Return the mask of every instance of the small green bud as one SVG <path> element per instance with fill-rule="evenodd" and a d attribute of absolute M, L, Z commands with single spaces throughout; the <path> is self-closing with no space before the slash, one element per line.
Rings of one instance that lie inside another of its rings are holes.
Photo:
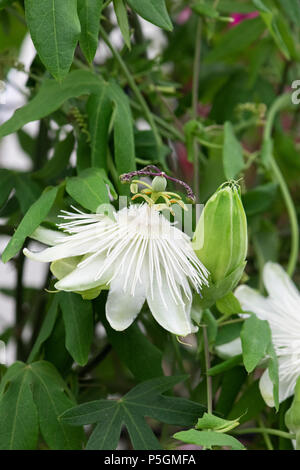
<path fill-rule="evenodd" d="M 245 265 L 245 260 L 247 252 L 247 220 L 240 196 L 240 190 L 238 185 L 234 182 L 230 182 L 222 185 L 211 197 L 206 204 L 197 225 L 193 241 L 193 247 L 198 257 L 210 272 L 210 286 L 203 291 L 203 299 L 207 298 L 208 303 L 211 305 L 218 299 L 224 296 L 236 286 L 242 275 Z"/>
<path fill-rule="evenodd" d="M 167 179 L 162 176 L 157 176 L 153 179 L 152 184 L 152 190 L 155 192 L 164 192 L 167 186 Z"/>
<path fill-rule="evenodd" d="M 295 390 L 294 398 L 291 406 L 285 415 L 285 423 L 290 432 L 296 434 L 296 449 L 299 450 L 300 448 L 300 376 L 297 380 Z"/>

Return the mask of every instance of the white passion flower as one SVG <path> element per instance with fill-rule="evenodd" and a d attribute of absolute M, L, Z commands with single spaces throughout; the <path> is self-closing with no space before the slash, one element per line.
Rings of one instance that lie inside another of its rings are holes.
<path fill-rule="evenodd" d="M 248 286 L 240 286 L 236 289 L 235 294 L 245 311 L 250 311 L 256 314 L 258 318 L 268 321 L 272 332 L 272 338 L 279 365 L 279 401 L 281 402 L 294 394 L 295 387 L 297 379 L 300 375 L 300 294 L 296 287 L 281 266 L 275 263 L 269 262 L 264 266 L 263 276 L 264 284 L 268 293 L 268 297 L 264 297 Z M 269 406 L 274 406 L 273 393 L 273 385 L 269 376 L 268 369 L 263 374 L 260 380 L 260 390 L 264 399 Z"/>
<path fill-rule="evenodd" d="M 57 231 L 52 247 L 36 254 L 24 248 L 24 255 L 37 261 L 46 262 L 81 256 L 75 269 L 55 283 L 55 288 L 59 290 L 80 292 L 102 286 L 109 286 L 109 291 L 106 307 L 106 317 L 114 330 L 123 330 L 129 327 L 137 316 L 146 300 L 154 318 L 165 329 L 177 335 L 184 336 L 197 331 L 191 320 L 192 289 L 199 293 L 203 284 L 207 284 L 207 271 L 194 252 L 189 237 L 170 222 L 152 205 L 144 204 L 133 204 L 118 211 L 111 218 L 103 214 L 86 214 L 76 209 L 72 212 L 63 211 L 62 218 L 66 220 L 58 227 L 64 231 L 60 237 Z"/>

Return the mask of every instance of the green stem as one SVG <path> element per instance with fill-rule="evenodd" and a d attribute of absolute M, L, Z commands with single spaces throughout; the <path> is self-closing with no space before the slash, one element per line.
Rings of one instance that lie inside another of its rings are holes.
<path fill-rule="evenodd" d="M 289 215 L 291 230 L 291 248 L 287 270 L 288 274 L 292 276 L 295 270 L 297 263 L 299 252 L 299 240 L 298 223 L 296 210 L 287 184 L 275 159 L 272 153 L 269 157 L 270 165 L 274 175 L 280 187 L 282 194 Z M 290 94 L 286 94 L 276 99 L 269 111 L 264 133 L 264 142 L 267 143 L 271 140 L 275 117 L 280 110 L 286 108 L 290 103 Z"/>
<path fill-rule="evenodd" d="M 267 434 L 276 436 L 288 439 L 294 439 L 297 437 L 293 434 L 290 434 L 290 433 L 279 430 L 277 430 L 269 428 L 245 428 L 247 429 L 235 430 L 231 431 L 231 434 L 239 435 L 254 434 L 256 433 L 261 434 Z"/>
<path fill-rule="evenodd" d="M 292 199 L 287 185 L 279 168 L 273 156 L 271 158 L 271 166 L 275 176 L 280 186 L 283 197 L 286 205 L 290 220 L 291 230 L 291 248 L 287 270 L 288 274 L 292 276 L 295 270 L 297 263 L 299 251 L 299 240 L 298 223 L 296 210 Z"/>
<path fill-rule="evenodd" d="M 262 429 L 262 432 L 265 443 L 268 450 L 274 450 L 271 439 L 270 440 L 269 434 L 265 432 L 265 429 L 264 424 L 262 418 L 259 418 L 258 421 L 260 429 Z"/>
<path fill-rule="evenodd" d="M 211 366 L 210 363 L 209 343 L 208 342 L 207 330 L 206 326 L 207 325 L 203 326 L 203 336 L 204 348 L 206 376 L 207 394 L 207 409 L 208 413 L 212 414 L 212 378 L 207 373 Z"/>
<path fill-rule="evenodd" d="M 102 26 L 100 26 L 100 32 L 103 39 L 111 51 L 113 55 L 119 64 L 125 75 L 127 79 L 130 86 L 135 94 L 137 99 L 139 102 L 141 107 L 144 112 L 145 116 L 149 123 L 151 127 L 158 147 L 161 146 L 161 139 L 152 114 L 144 98 L 134 80 L 133 77 L 119 53 L 112 45 L 107 34 Z"/>
<path fill-rule="evenodd" d="M 192 111 L 193 119 L 197 119 L 198 113 L 199 80 L 200 70 L 201 47 L 202 21 L 203 20 L 199 17 L 197 21 L 196 35 L 195 42 L 195 50 L 193 70 L 193 76 L 192 99 Z M 196 138 L 194 138 L 193 147 L 194 182 L 194 189 L 195 195 L 197 200 L 199 200 L 199 183 L 200 185 L 199 176 L 199 146 L 198 142 Z"/>
<path fill-rule="evenodd" d="M 220 327 L 221 326 L 237 323 L 239 323 L 244 321 L 244 318 L 233 319 L 226 321 L 226 318 L 228 318 L 228 315 L 225 315 L 216 320 Z"/>

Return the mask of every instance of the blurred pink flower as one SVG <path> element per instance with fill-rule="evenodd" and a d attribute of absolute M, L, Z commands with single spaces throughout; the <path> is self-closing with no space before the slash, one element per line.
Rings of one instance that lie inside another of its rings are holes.
<path fill-rule="evenodd" d="M 176 23 L 180 25 L 181 25 L 187 22 L 189 19 L 192 13 L 192 12 L 191 8 L 187 7 L 180 12 L 176 19 Z"/>
<path fill-rule="evenodd" d="M 246 14 L 235 13 L 231 14 L 231 18 L 234 20 L 231 24 L 230 22 L 230 27 L 236 26 L 238 24 L 243 21 L 247 19 L 251 19 L 256 17 L 259 16 L 259 12 L 257 11 L 256 11 Z"/>
<path fill-rule="evenodd" d="M 180 142 L 176 142 L 175 146 L 180 174 L 180 175 L 184 180 L 188 182 L 192 181 L 193 175 L 193 165 L 192 163 L 188 161 L 187 154 L 187 150 L 184 144 Z"/>

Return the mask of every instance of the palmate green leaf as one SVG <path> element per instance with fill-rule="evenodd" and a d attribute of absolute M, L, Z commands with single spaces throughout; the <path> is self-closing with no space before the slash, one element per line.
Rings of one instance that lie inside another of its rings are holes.
<path fill-rule="evenodd" d="M 21 373 L 24 372 L 24 363 L 20 361 L 17 361 L 11 365 L 6 371 L 5 374 L 1 380 L 0 385 L 0 401 L 2 397 L 3 397 L 4 393 L 7 389 L 8 384 Z"/>
<path fill-rule="evenodd" d="M 93 337 L 93 316 L 92 305 L 90 301 L 82 299 L 80 295 L 72 293 L 62 292 L 64 293 L 60 293 L 59 303 L 62 310 L 66 333 L 66 348 L 77 363 L 82 366 L 87 363 Z"/>
<path fill-rule="evenodd" d="M 109 196 L 107 184 L 115 198 L 116 194 L 115 191 L 104 170 L 99 168 L 89 168 L 80 172 L 79 176 L 68 178 L 66 184 L 66 190 L 73 199 L 87 209 L 95 213 L 101 204 L 109 204 Z"/>
<path fill-rule="evenodd" d="M 57 417 L 64 411 L 73 406 L 75 402 L 67 396 L 68 391 L 64 382 L 52 364 L 42 361 L 28 365 L 18 362 L 9 367 L 1 382 L 0 409 L 0 449 L 4 450 L 14 449 L 27 450 L 36 448 L 39 430 L 50 449 L 81 449 L 83 436 L 82 429 L 76 429 L 58 421 Z"/>
<path fill-rule="evenodd" d="M 113 0 L 113 3 L 118 23 L 119 26 L 125 43 L 129 49 L 131 48 L 130 37 L 130 31 L 126 7 L 124 0 Z"/>
<path fill-rule="evenodd" d="M 0 207 L 2 207 L 6 202 L 14 186 L 14 176 L 13 172 L 10 171 L 5 169 L 0 169 Z"/>
<path fill-rule="evenodd" d="M 48 180 L 57 178 L 67 166 L 72 152 L 74 148 L 74 138 L 73 133 L 69 133 L 64 140 L 57 142 L 54 149 L 54 153 L 51 159 L 47 161 L 43 168 L 35 172 L 33 176 L 38 179 L 43 179 Z"/>
<path fill-rule="evenodd" d="M 122 409 L 114 404 L 110 404 L 111 406 L 106 409 L 104 409 L 100 419 L 102 420 L 97 424 L 93 433 L 89 439 L 85 450 L 103 449 L 104 450 L 113 450 L 117 447 L 119 440 L 122 426 L 123 422 L 123 418 Z"/>
<path fill-rule="evenodd" d="M 64 382 L 52 364 L 45 361 L 40 361 L 31 364 L 31 368 L 33 381 L 33 392 L 34 400 L 36 404 L 38 412 L 40 429 L 45 441 L 52 450 L 77 450 L 82 448 L 83 432 L 81 428 L 73 428 L 57 419 L 59 415 L 74 405 L 74 400 L 69 398 L 65 392 L 68 391 Z"/>
<path fill-rule="evenodd" d="M 100 400 L 83 404 L 65 412 L 61 417 L 61 421 L 75 425 L 97 423 L 87 445 L 87 449 L 115 449 L 118 443 L 122 422 L 127 428 L 134 448 L 138 450 L 147 449 L 160 449 L 160 444 L 144 420 L 145 415 L 169 424 L 180 425 L 194 425 L 205 409 L 201 405 L 185 399 L 160 395 L 178 383 L 186 378 L 182 376 L 176 377 L 161 377 L 146 381 L 138 385 L 122 398 L 118 400 Z"/>
<path fill-rule="evenodd" d="M 30 381 L 30 371 L 24 363 L 21 373 L 20 368 L 22 367 L 18 366 L 19 371 L 10 381 L 7 389 L 0 400 L 0 450 L 12 450 L 35 449 L 37 444 L 38 434 L 38 418 L 36 405 L 33 398 Z"/>
<path fill-rule="evenodd" d="M 42 194 L 39 199 L 34 202 L 34 203 L 26 213 L 11 239 L 5 249 L 2 255 L 2 259 L 4 263 L 10 260 L 14 256 L 15 256 L 22 247 L 25 240 L 40 224 L 44 220 L 51 208 L 55 200 L 59 187 L 50 187 L 45 190 Z"/>
<path fill-rule="evenodd" d="M 237 139 L 234 133 L 233 125 L 227 121 L 224 126 L 224 137 L 223 156 L 223 160 L 224 172 L 227 179 L 233 179 L 237 177 L 244 167 L 243 150 L 242 146 Z"/>
<path fill-rule="evenodd" d="M 57 110 L 66 100 L 86 94 L 99 93 L 103 82 L 100 78 L 88 71 L 82 70 L 70 72 L 64 81 L 60 83 L 52 79 L 45 80 L 32 100 L 26 105 L 15 111 L 14 115 L 10 119 L 0 126 L 0 138 L 15 132 L 21 128 L 26 124 L 35 120 L 39 120 Z"/>
<path fill-rule="evenodd" d="M 103 4 L 103 0 L 77 0 L 78 6 L 78 14 L 81 26 L 81 33 L 79 39 L 79 43 L 82 50 L 88 62 L 92 64 L 97 48 L 98 44 L 98 40 L 100 21 L 100 17 Z"/>
<path fill-rule="evenodd" d="M 40 57 L 45 66 L 54 77 L 59 80 L 63 79 L 68 73 L 73 60 L 74 53 L 81 29 L 77 11 L 77 1 L 71 0 L 43 0 L 42 6 L 40 0 L 25 0 L 25 10 L 26 20 L 33 42 Z"/>
<path fill-rule="evenodd" d="M 128 4 L 141 16 L 145 19 L 154 24 L 170 32 L 173 28 L 172 23 L 168 14 L 166 7 L 165 0 L 151 0 L 151 3 L 147 0 L 127 0 Z"/>
<path fill-rule="evenodd" d="M 186 443 L 204 447 L 211 450 L 213 446 L 223 447 L 228 446 L 232 448 L 232 450 L 245 450 L 245 447 L 237 439 L 232 436 L 212 431 L 198 431 L 194 429 L 191 429 L 187 431 L 182 431 L 174 434 L 174 438 Z"/>

